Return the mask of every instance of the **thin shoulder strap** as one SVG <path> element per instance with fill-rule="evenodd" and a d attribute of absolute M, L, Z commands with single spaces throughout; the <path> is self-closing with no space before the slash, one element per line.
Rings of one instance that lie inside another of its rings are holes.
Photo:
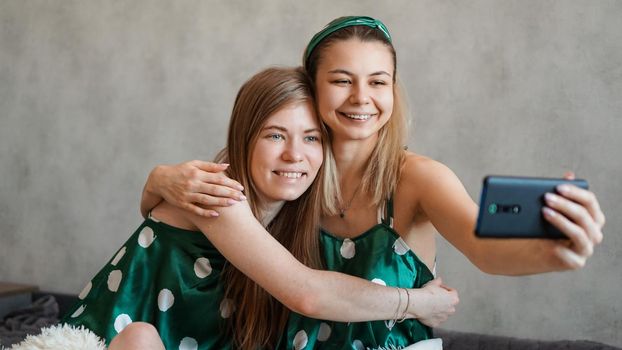
<path fill-rule="evenodd" d="M 156 222 L 160 222 L 159 220 L 152 215 L 152 211 L 150 210 L 147 215 L 147 219 L 151 219 L 149 220 Z"/>
<path fill-rule="evenodd" d="M 385 202 L 383 206 L 383 209 L 382 222 L 392 228 L 393 228 L 393 196 L 390 196 Z"/>

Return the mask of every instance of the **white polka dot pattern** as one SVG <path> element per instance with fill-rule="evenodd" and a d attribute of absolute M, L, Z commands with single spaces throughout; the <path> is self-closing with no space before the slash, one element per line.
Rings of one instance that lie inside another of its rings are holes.
<path fill-rule="evenodd" d="M 377 278 L 375 278 L 371 280 L 371 282 L 384 286 L 386 286 L 386 282 L 381 279 Z"/>
<path fill-rule="evenodd" d="M 308 342 L 308 337 L 305 331 L 303 330 L 299 330 L 301 331 L 297 332 L 294 338 L 293 343 L 294 350 L 300 350 L 305 348 Z"/>
<path fill-rule="evenodd" d="M 194 269 L 195 275 L 199 278 L 204 278 L 210 275 L 212 271 L 212 268 L 210 263 L 208 259 L 204 257 L 201 257 L 196 260 L 194 264 Z"/>
<path fill-rule="evenodd" d="M 396 254 L 401 255 L 403 255 L 407 253 L 410 249 L 409 247 L 404 240 L 400 237 L 394 242 L 393 247 L 394 250 Z"/>
<path fill-rule="evenodd" d="M 317 338 L 319 342 L 320 341 L 323 342 L 329 339 L 330 336 L 332 331 L 330 327 L 327 323 L 323 322 L 320 325 Z"/>
<path fill-rule="evenodd" d="M 109 275 L 107 281 L 108 289 L 112 292 L 117 292 L 118 289 L 122 279 L 122 272 L 119 270 L 112 270 Z"/>
<path fill-rule="evenodd" d="M 354 340 L 352 344 L 353 348 L 357 350 L 365 350 L 365 348 L 363 344 L 360 340 Z"/>
<path fill-rule="evenodd" d="M 122 247 L 111 262 L 111 265 L 116 266 L 123 256 L 125 255 L 126 251 L 126 246 Z"/>
<path fill-rule="evenodd" d="M 356 252 L 355 244 L 352 240 L 345 238 L 340 249 L 340 253 L 342 257 L 346 259 L 350 259 L 354 257 Z"/>
<path fill-rule="evenodd" d="M 138 243 L 141 247 L 146 248 L 147 248 L 152 244 L 155 239 L 154 233 L 152 229 L 150 227 L 146 226 L 141 230 L 141 231 L 138 238 Z"/>
<path fill-rule="evenodd" d="M 89 282 L 83 289 L 78 296 L 80 300 L 84 300 L 90 291 L 92 287 L 92 283 L 90 280 Z"/>
<path fill-rule="evenodd" d="M 81 305 L 71 316 L 71 318 L 76 318 L 80 316 L 84 311 L 86 307 L 86 305 Z"/>
<path fill-rule="evenodd" d="M 165 312 L 169 309 L 171 308 L 174 303 L 174 299 L 175 299 L 173 294 L 170 290 L 165 288 L 166 289 L 163 289 L 159 292 L 157 301 L 158 303 L 158 307 L 160 311 Z"/>
<path fill-rule="evenodd" d="M 116 318 L 114 322 L 114 329 L 119 333 L 128 325 L 132 323 L 132 321 L 128 314 L 121 314 L 116 317 Z"/>
<path fill-rule="evenodd" d="M 196 350 L 198 349 L 198 345 L 197 341 L 193 338 L 189 337 L 186 337 L 181 340 L 179 347 L 179 350 Z"/>

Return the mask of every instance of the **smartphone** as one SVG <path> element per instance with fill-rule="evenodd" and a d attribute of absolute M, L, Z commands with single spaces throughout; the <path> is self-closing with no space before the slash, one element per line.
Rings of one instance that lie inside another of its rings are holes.
<path fill-rule="evenodd" d="M 544 196 L 546 192 L 556 193 L 556 186 L 561 184 L 568 183 L 588 190 L 588 181 L 581 179 L 569 180 L 554 178 L 547 178 L 504 176 L 488 176 L 484 178 L 480 201 L 480 207 L 475 232 L 477 237 L 490 238 L 535 238 L 558 239 L 567 237 L 545 220 L 541 211 L 544 204 Z"/>

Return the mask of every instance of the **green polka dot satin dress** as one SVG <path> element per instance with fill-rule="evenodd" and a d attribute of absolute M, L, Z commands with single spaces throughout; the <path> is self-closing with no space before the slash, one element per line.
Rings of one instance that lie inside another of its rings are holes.
<path fill-rule="evenodd" d="M 90 281 L 79 295 L 80 300 L 61 321 L 76 326 L 83 325 L 105 340 L 107 344 L 128 324 L 135 321 L 152 323 L 158 330 L 166 349 L 194 350 L 203 349 L 231 349 L 230 340 L 225 331 L 226 320 L 234 310 L 233 304 L 223 297 L 223 289 L 220 276 L 226 260 L 202 233 L 179 229 L 148 218 L 136 231 L 103 269 Z"/>
<path fill-rule="evenodd" d="M 392 201 L 386 201 L 384 217 L 379 223 L 357 237 L 350 239 L 342 239 L 322 230 L 320 236 L 326 268 L 329 270 L 341 272 L 363 278 L 382 285 L 409 288 L 420 288 L 435 277 L 427 267 L 409 248 L 392 227 Z M 281 339 L 278 348 L 299 350 L 304 349 L 351 349 L 355 350 L 370 349 L 400 349 L 419 341 L 431 338 L 432 330 L 415 319 L 409 319 L 397 324 L 394 320 L 344 323 L 311 319 L 298 314 L 291 313 L 286 332 Z"/>

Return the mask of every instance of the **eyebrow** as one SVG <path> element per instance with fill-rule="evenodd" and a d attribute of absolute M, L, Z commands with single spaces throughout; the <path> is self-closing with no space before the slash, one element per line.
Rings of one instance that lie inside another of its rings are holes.
<path fill-rule="evenodd" d="M 354 76 L 354 73 L 344 69 L 333 69 L 335 70 L 331 70 L 327 73 L 332 74 L 345 74 L 350 76 Z M 370 74 L 369 75 L 369 76 L 386 75 L 391 78 L 391 74 L 385 71 L 381 70 L 381 71 L 374 72 Z"/>
<path fill-rule="evenodd" d="M 287 128 L 281 126 L 275 125 L 269 125 L 262 128 L 262 131 L 266 130 L 275 129 L 283 132 L 287 132 L 288 131 Z M 308 129 L 304 130 L 304 133 L 319 132 L 321 132 L 322 131 L 318 128 L 310 128 L 312 129 Z"/>

